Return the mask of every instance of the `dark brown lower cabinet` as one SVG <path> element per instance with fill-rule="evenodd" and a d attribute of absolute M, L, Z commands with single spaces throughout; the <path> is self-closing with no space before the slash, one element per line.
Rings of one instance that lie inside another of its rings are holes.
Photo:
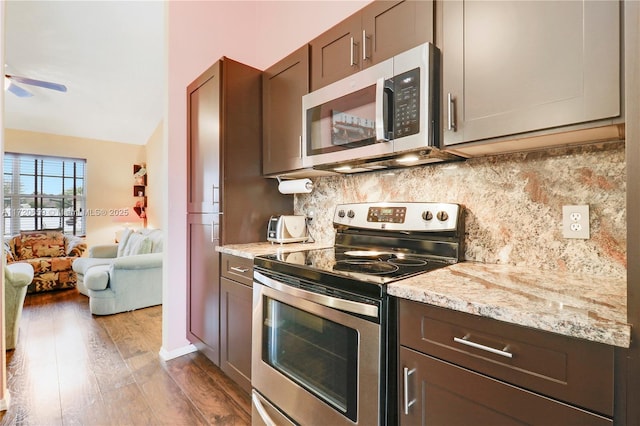
<path fill-rule="evenodd" d="M 252 313 L 252 285 L 253 265 L 252 260 L 230 255 L 222 254 L 222 258 L 220 298 L 220 366 L 223 371 L 242 388 L 247 392 L 251 392 L 251 347 L 252 329 L 251 325 Z"/>
<path fill-rule="evenodd" d="M 402 299 L 399 299 L 399 400 L 401 425 L 563 425 L 613 425 L 614 363 L 614 347 L 524 327 L 488 318 Z"/>
<path fill-rule="evenodd" d="M 445 425 L 449 426 L 512 425 L 581 425 L 613 425 L 612 420 L 554 400 L 421 353 L 401 346 L 400 352 L 402 381 L 406 383 L 407 395 L 402 394 L 401 416 L 401 425 Z"/>
<path fill-rule="evenodd" d="M 218 215 L 214 214 L 187 214 L 188 266 L 187 274 L 188 284 L 188 309 L 187 338 L 216 365 L 220 364 L 219 341 L 219 305 L 220 285 L 218 279 L 220 275 L 220 255 L 214 248 L 219 245 L 218 234 Z"/>

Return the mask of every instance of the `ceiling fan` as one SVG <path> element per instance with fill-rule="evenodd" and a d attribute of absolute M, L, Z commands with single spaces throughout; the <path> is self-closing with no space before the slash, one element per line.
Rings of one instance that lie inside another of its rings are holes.
<path fill-rule="evenodd" d="M 62 92 L 66 92 L 67 90 L 66 86 L 62 84 L 13 75 L 5 74 L 4 86 L 5 90 L 10 92 L 19 97 L 30 97 L 34 94 L 14 83 L 18 83 L 46 88 Z"/>

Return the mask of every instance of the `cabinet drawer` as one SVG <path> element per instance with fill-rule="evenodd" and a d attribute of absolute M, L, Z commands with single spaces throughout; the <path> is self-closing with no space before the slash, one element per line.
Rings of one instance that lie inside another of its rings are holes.
<path fill-rule="evenodd" d="M 401 346 L 400 356 L 403 375 L 402 400 L 400 419 L 400 425 L 445 425 L 449 426 L 484 425 L 542 425 L 611 426 L 613 422 L 611 418 L 604 417 L 477 373 Z"/>
<path fill-rule="evenodd" d="M 237 256 L 222 254 L 221 258 L 222 262 L 221 274 L 222 276 L 239 282 L 248 286 L 252 286 L 253 278 L 253 260 Z"/>
<path fill-rule="evenodd" d="M 614 349 L 610 346 L 531 329 L 477 316 L 406 300 L 400 300 L 400 344 L 478 372 L 569 403 L 609 416 L 613 416 Z"/>

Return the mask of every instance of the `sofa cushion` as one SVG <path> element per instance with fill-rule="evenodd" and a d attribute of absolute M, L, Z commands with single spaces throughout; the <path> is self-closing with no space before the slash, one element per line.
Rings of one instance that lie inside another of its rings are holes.
<path fill-rule="evenodd" d="M 86 272 L 84 276 L 84 284 L 88 289 L 93 290 L 102 290 L 106 289 L 109 281 L 109 269 L 110 265 L 99 265 L 90 268 Z"/>
<path fill-rule="evenodd" d="M 16 243 L 16 253 L 19 260 L 23 260 L 36 258 L 65 256 L 66 254 L 64 235 L 59 231 L 50 231 L 45 230 L 41 231 L 24 231 L 20 233 L 19 239 Z"/>

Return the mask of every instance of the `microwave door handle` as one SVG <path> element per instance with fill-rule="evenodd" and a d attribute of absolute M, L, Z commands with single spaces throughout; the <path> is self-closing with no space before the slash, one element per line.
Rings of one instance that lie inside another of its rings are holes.
<path fill-rule="evenodd" d="M 375 110 L 375 118 L 376 140 L 378 142 L 388 142 L 390 139 L 390 134 L 392 133 L 393 101 L 393 89 L 387 85 L 388 81 L 383 78 L 379 78 L 376 83 Z"/>

